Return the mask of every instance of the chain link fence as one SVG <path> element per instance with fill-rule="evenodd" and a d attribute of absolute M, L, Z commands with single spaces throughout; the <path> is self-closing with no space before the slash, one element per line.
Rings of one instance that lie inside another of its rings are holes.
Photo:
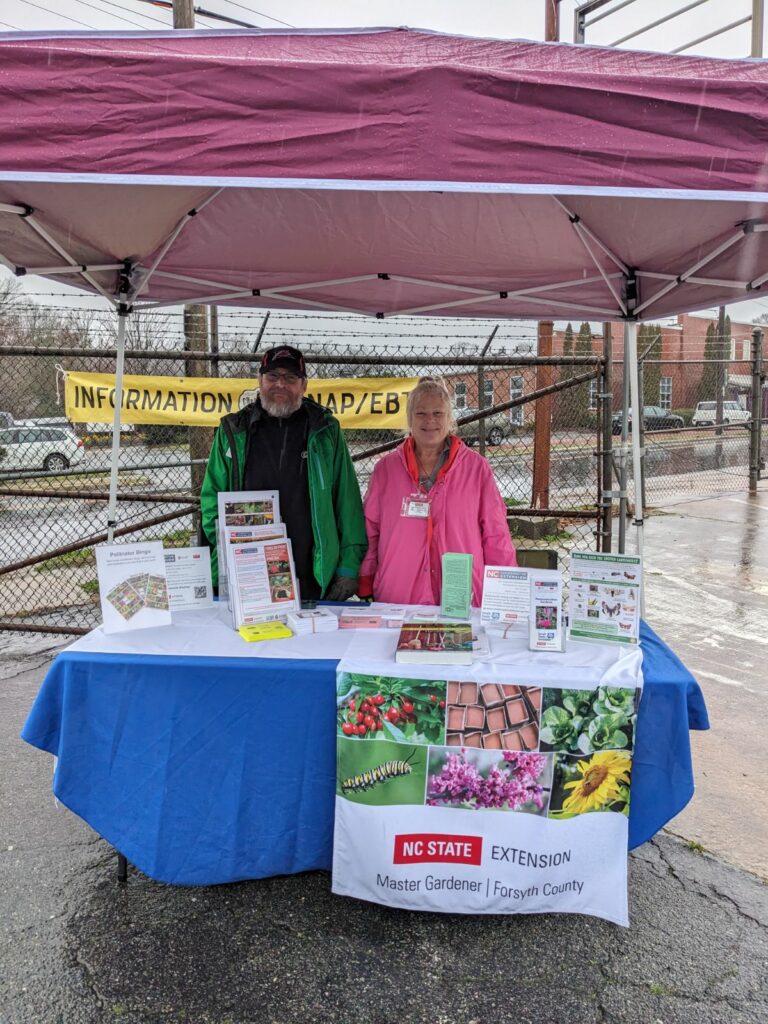
<path fill-rule="evenodd" d="M 643 396 L 644 414 L 642 427 L 644 506 L 649 509 L 696 496 L 709 496 L 724 492 L 746 490 L 749 482 L 753 363 L 748 356 L 749 346 L 738 344 L 738 354 L 746 357 L 727 359 L 644 360 L 640 370 L 640 391 Z M 623 362 L 614 364 L 614 409 L 620 409 L 623 386 Z M 621 415 L 614 415 L 612 422 L 614 445 L 620 445 Z M 756 411 L 762 425 L 766 422 L 768 394 L 763 388 L 762 404 Z M 768 443 L 763 429 L 760 462 L 764 467 Z M 628 479 L 632 479 L 631 464 L 628 468 Z"/>
<path fill-rule="evenodd" d="M 125 374 L 255 378 L 259 350 L 284 342 L 300 346 L 308 357 L 309 393 L 316 378 L 433 376 L 443 379 L 454 398 L 460 436 L 488 459 L 508 508 L 516 546 L 557 549 L 564 570 L 568 550 L 600 550 L 611 524 L 601 495 L 614 489 L 604 459 L 606 433 L 622 387 L 622 363 L 614 363 L 613 388 L 605 386 L 600 356 L 536 358 L 535 333 L 516 324 L 487 337 L 487 323 L 436 321 L 376 325 L 364 334 L 353 317 L 272 316 L 220 311 L 213 335 L 205 324 L 204 353 L 185 353 L 182 317 L 177 314 L 138 314 L 129 319 Z M 61 391 L 64 370 L 114 374 L 115 319 L 111 311 L 57 309 L 17 303 L 0 316 L 0 421 L 0 517 L 2 524 L 0 627 L 82 633 L 100 622 L 93 547 L 105 540 L 111 451 L 111 425 L 66 422 Z M 197 542 L 196 499 L 213 430 L 149 424 L 123 427 L 119 457 L 117 534 L 129 541 L 159 539 L 168 547 Z M 700 389 L 687 396 L 682 425 L 646 429 L 647 504 L 676 492 L 746 488 L 747 429 L 732 422 L 718 428 L 690 425 Z M 364 495 L 376 459 L 403 436 L 397 431 L 348 429 L 346 435 Z M 657 387 L 650 364 L 644 366 L 646 395 Z"/>

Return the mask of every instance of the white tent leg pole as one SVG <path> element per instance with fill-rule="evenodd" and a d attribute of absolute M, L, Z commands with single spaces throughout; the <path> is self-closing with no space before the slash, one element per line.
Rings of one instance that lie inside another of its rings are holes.
<path fill-rule="evenodd" d="M 108 543 L 113 543 L 116 522 L 118 471 L 121 437 L 121 419 L 126 328 L 128 313 L 127 307 L 122 303 L 118 308 L 118 329 L 114 400 L 113 432 L 110 465 L 110 482 L 107 521 Z"/>
<path fill-rule="evenodd" d="M 644 512 L 642 504 L 642 475 L 640 441 L 640 428 L 643 402 L 639 392 L 638 356 L 637 347 L 637 323 L 627 323 L 627 351 L 625 355 L 628 371 L 630 375 L 630 398 L 632 414 L 631 419 L 634 427 L 631 433 L 631 443 L 633 474 L 634 510 L 634 525 L 636 529 L 636 552 L 642 559 L 643 551 L 643 516 Z M 641 614 L 644 614 L 644 597 L 641 591 Z"/>

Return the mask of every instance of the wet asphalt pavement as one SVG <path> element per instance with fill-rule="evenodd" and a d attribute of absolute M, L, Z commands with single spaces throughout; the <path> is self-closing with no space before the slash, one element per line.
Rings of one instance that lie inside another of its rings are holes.
<path fill-rule="evenodd" d="M 693 736 L 698 793 L 670 830 L 638 850 L 630 858 L 630 929 L 579 916 L 469 918 L 400 912 L 330 895 L 330 876 L 318 873 L 200 889 L 161 886 L 132 871 L 125 887 L 115 883 L 115 856 L 102 840 L 50 796 L 52 758 L 18 741 L 18 733 L 54 650 L 51 638 L 3 638 L 0 690 L 0 1024 L 294 1024 L 505 1024 L 766 1024 L 768 1015 L 768 836 L 764 778 L 768 601 L 768 487 L 755 501 L 741 494 L 679 505 L 651 518 L 646 531 L 647 617 L 699 678 L 706 695 L 714 730 Z"/>

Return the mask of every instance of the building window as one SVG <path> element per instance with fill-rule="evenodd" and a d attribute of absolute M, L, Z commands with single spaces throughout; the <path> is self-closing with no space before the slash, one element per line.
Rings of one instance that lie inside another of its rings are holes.
<path fill-rule="evenodd" d="M 509 389 L 509 396 L 511 400 L 520 397 L 523 393 L 523 376 L 510 376 Z M 509 413 L 510 423 L 515 426 L 519 426 L 523 424 L 523 406 L 512 407 Z"/>
<path fill-rule="evenodd" d="M 671 410 L 672 406 L 672 377 L 661 377 L 660 381 L 659 402 L 660 406 L 665 410 Z"/>
<path fill-rule="evenodd" d="M 483 408 L 491 407 L 494 403 L 494 384 L 493 379 L 485 378 L 483 382 Z"/>
<path fill-rule="evenodd" d="M 467 386 L 465 382 L 459 382 L 455 384 L 454 391 L 454 405 L 457 410 L 463 410 L 467 408 L 466 404 Z"/>
<path fill-rule="evenodd" d="M 597 410 L 599 381 L 596 378 L 590 381 L 589 396 L 589 408 L 591 412 Z"/>
<path fill-rule="evenodd" d="M 742 343 L 742 361 L 749 361 L 751 358 L 751 344 L 749 340 L 744 340 Z"/>

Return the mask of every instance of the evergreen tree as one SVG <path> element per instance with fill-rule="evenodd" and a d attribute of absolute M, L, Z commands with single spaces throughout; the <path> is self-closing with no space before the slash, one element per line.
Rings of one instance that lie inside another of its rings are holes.
<path fill-rule="evenodd" d="M 572 420 L 575 426 L 583 427 L 588 425 L 590 418 L 590 381 L 579 385 L 569 393 L 571 397 L 571 407 L 573 411 Z M 574 350 L 574 355 L 592 355 L 592 332 L 589 322 L 582 322 L 575 341 Z M 585 366 L 574 367 L 576 373 L 584 372 Z"/>
<path fill-rule="evenodd" d="M 660 405 L 661 357 L 662 351 L 661 326 L 657 324 L 644 324 L 639 327 L 638 334 L 638 355 L 646 354 L 643 363 L 643 405 Z"/>
<path fill-rule="evenodd" d="M 553 423 L 556 428 L 570 426 L 571 422 L 570 414 L 572 410 L 570 403 L 572 393 L 567 390 L 554 395 Z M 564 334 L 562 355 L 566 357 L 572 356 L 574 351 L 574 334 L 572 324 L 568 322 Z M 561 382 L 570 379 L 574 374 L 574 365 L 563 365 L 560 368 L 559 378 Z"/>
<path fill-rule="evenodd" d="M 696 401 L 714 401 L 716 397 L 717 375 L 718 342 L 716 325 L 712 323 L 707 326 L 704 351 L 704 364 L 699 382 Z"/>

